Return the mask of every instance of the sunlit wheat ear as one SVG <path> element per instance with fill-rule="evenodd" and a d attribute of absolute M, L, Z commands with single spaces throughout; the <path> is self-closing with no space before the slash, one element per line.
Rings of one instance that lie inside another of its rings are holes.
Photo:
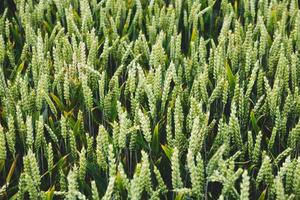
<path fill-rule="evenodd" d="M 70 200 L 72 199 L 76 199 L 77 194 L 78 190 L 78 184 L 77 180 L 78 176 L 78 170 L 77 166 L 73 166 L 75 167 L 69 171 L 67 178 L 68 185 L 68 189 L 66 197 L 66 199 Z"/>
<path fill-rule="evenodd" d="M 194 155 L 189 149 L 187 156 L 187 163 L 189 170 L 190 175 L 192 184 L 192 191 L 195 196 L 195 197 L 200 198 L 203 194 L 205 182 L 204 171 L 204 166 L 202 158 L 200 153 L 197 154 L 196 158 L 195 160 Z"/>
<path fill-rule="evenodd" d="M 299 174 L 300 168 L 300 160 L 298 157 L 297 162 L 294 173 L 293 189 L 294 195 L 295 193 L 298 197 L 300 193 L 299 184 L 300 186 L 300 178 Z"/>
<path fill-rule="evenodd" d="M 10 114 L 8 117 L 8 131 L 6 133 L 6 140 L 9 150 L 12 155 L 14 155 L 16 151 L 15 147 L 16 139 L 16 134 L 14 122 L 14 118 L 13 115 Z"/>
<path fill-rule="evenodd" d="M 34 145 L 36 150 L 38 150 L 44 143 L 45 145 L 44 140 L 45 140 L 44 135 L 44 125 L 43 116 L 39 116 L 38 122 L 37 120 L 35 123 L 36 128 L 35 133 L 36 131 L 35 143 Z"/>
<path fill-rule="evenodd" d="M 82 90 L 84 98 L 85 103 L 88 109 L 91 109 L 93 106 L 93 95 L 91 90 L 89 86 L 88 87 L 87 78 L 88 77 L 84 76 L 82 78 Z"/>
<path fill-rule="evenodd" d="M 184 119 L 182 107 L 180 96 L 181 95 L 178 95 L 175 102 L 174 115 L 175 133 L 175 145 L 180 153 L 185 149 L 186 145 L 186 138 L 183 132 L 183 123 Z"/>
<path fill-rule="evenodd" d="M 150 194 L 154 191 L 152 191 L 151 172 L 150 169 L 150 165 L 147 153 L 143 151 L 142 152 L 142 157 L 141 170 L 141 174 L 143 175 L 140 183 L 144 189 L 148 194 Z"/>
<path fill-rule="evenodd" d="M 17 199 L 24 199 L 24 194 L 26 191 L 26 186 L 25 173 L 21 173 L 19 180 L 18 187 Z"/>
<path fill-rule="evenodd" d="M 148 143 L 149 144 L 150 144 L 152 136 L 151 131 L 150 125 L 150 121 L 149 117 L 140 110 L 138 111 L 138 115 L 140 119 L 140 125 L 145 139 Z"/>
<path fill-rule="evenodd" d="M 180 172 L 179 155 L 178 149 L 175 146 L 174 151 L 172 154 L 172 161 L 171 159 L 172 166 L 172 185 L 173 189 L 179 189 L 183 187 L 183 184 Z"/>
<path fill-rule="evenodd" d="M 5 160 L 6 158 L 6 143 L 4 131 L 2 126 L 0 124 L 0 160 Z"/>
<path fill-rule="evenodd" d="M 154 172 L 156 176 L 156 179 L 158 183 L 158 186 L 157 186 L 160 190 L 162 194 L 165 194 L 167 191 L 168 190 L 166 185 L 164 181 L 161 176 L 161 174 L 156 166 L 154 166 Z"/>
<path fill-rule="evenodd" d="M 93 181 L 91 182 L 92 190 L 92 199 L 95 200 L 99 200 L 99 198 L 100 200 L 98 191 L 95 181 Z"/>
<path fill-rule="evenodd" d="M 67 136 L 68 138 L 67 122 L 66 118 L 62 115 L 61 118 L 60 122 L 61 134 L 62 138 L 66 140 Z"/>
<path fill-rule="evenodd" d="M 87 151 L 86 149 L 87 153 L 87 160 L 94 160 L 95 156 L 94 155 L 95 150 L 94 152 L 94 140 L 93 136 L 89 135 L 89 133 L 86 133 L 87 147 Z"/>
<path fill-rule="evenodd" d="M 258 174 L 256 178 L 256 181 L 258 184 L 262 182 L 263 181 L 268 184 L 273 184 L 274 179 L 272 170 L 272 166 L 270 158 L 266 155 L 265 156 L 263 159 L 263 161 L 259 170 Z"/>
<path fill-rule="evenodd" d="M 254 163 L 257 163 L 259 161 L 261 154 L 261 148 L 262 134 L 260 131 L 257 136 L 256 136 L 254 148 L 252 154 L 252 158 Z"/>
<path fill-rule="evenodd" d="M 76 140 L 75 135 L 73 131 L 72 130 L 68 132 L 69 149 L 69 152 L 72 157 L 72 158 L 77 159 L 77 155 Z"/>
<path fill-rule="evenodd" d="M 41 198 L 40 193 L 40 186 L 41 180 L 39 168 L 37 161 L 34 154 L 31 149 L 29 149 L 27 154 L 24 158 L 24 178 L 26 183 L 26 189 L 29 193 L 30 198 L 33 199 L 37 199 Z"/>
<path fill-rule="evenodd" d="M 241 190 L 240 195 L 240 199 L 243 200 L 248 200 L 249 198 L 250 192 L 249 194 L 250 186 L 250 179 L 247 173 L 247 171 L 244 171 L 242 177 Z"/>
<path fill-rule="evenodd" d="M 53 148 L 50 142 L 47 147 L 47 158 L 48 166 L 48 170 L 51 171 L 54 165 L 54 161 Z"/>
<path fill-rule="evenodd" d="M 199 117 L 196 117 L 193 122 L 193 126 L 191 131 L 191 135 L 189 139 L 189 151 L 191 151 L 191 154 L 196 155 L 201 150 L 204 137 L 204 131 L 202 127 L 200 125 Z"/>
<path fill-rule="evenodd" d="M 86 175 L 86 171 L 87 165 L 86 167 L 87 162 L 86 157 L 86 151 L 84 147 L 81 150 L 79 157 L 79 162 L 78 177 L 81 181 L 84 181 Z"/>
<path fill-rule="evenodd" d="M 2 35 L 1 34 L 0 41 L 0 63 L 2 64 L 4 60 L 5 54 L 5 43 Z"/>
<path fill-rule="evenodd" d="M 141 184 L 140 185 L 141 177 L 141 173 L 140 175 L 141 169 L 141 165 L 139 162 L 136 166 L 136 168 L 132 179 L 130 183 L 130 188 L 129 197 L 132 199 L 136 200 L 140 199 L 143 191 L 143 188 Z"/>

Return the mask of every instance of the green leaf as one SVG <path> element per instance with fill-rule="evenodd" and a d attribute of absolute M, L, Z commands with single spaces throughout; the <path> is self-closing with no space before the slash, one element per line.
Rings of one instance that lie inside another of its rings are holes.
<path fill-rule="evenodd" d="M 41 176 L 42 179 L 45 175 L 46 175 L 51 172 L 55 169 L 57 169 L 55 168 L 59 169 L 63 166 L 66 161 L 67 158 L 69 154 L 66 155 L 61 158 L 60 159 L 53 167 L 54 168 L 50 169 Z"/>
<path fill-rule="evenodd" d="M 162 148 L 165 154 L 168 158 L 170 161 L 172 156 L 173 150 L 170 146 L 169 148 L 168 145 L 161 145 Z"/>
<path fill-rule="evenodd" d="M 58 107 L 59 107 L 60 111 L 61 111 L 65 110 L 65 106 L 61 101 L 54 93 L 50 93 L 50 95 Z"/>
<path fill-rule="evenodd" d="M 23 62 L 18 65 L 18 67 L 16 64 L 16 66 L 13 70 L 10 76 L 10 78 L 11 80 L 15 80 L 16 76 L 20 73 L 21 73 L 24 67 L 24 63 L 25 65 L 24 60 Z"/>
<path fill-rule="evenodd" d="M 8 186 L 15 170 L 18 158 L 18 155 L 17 155 L 13 162 L 11 166 L 8 174 L 6 178 L 6 182 Z"/>
<path fill-rule="evenodd" d="M 17 74 L 22 72 L 23 68 L 24 70 L 24 64 L 25 66 L 24 60 L 18 67 L 16 71 Z"/>
<path fill-rule="evenodd" d="M 266 188 L 261 194 L 258 200 L 265 200 L 266 192 Z"/>
<path fill-rule="evenodd" d="M 78 120 L 77 120 L 74 125 L 73 130 L 73 131 L 75 135 L 80 132 L 81 122 Z"/>
<path fill-rule="evenodd" d="M 51 33 L 52 28 L 53 29 L 49 24 L 48 22 L 44 20 L 43 23 L 44 27 L 47 31 L 47 32 Z"/>
<path fill-rule="evenodd" d="M 228 79 L 229 85 L 231 90 L 233 90 L 235 86 L 235 76 L 234 76 L 232 71 L 227 61 L 225 65 L 226 70 L 226 74 Z"/>
<path fill-rule="evenodd" d="M 50 188 L 49 189 L 45 194 L 45 200 L 52 200 L 54 195 L 55 187 L 53 186 Z"/>
<path fill-rule="evenodd" d="M 0 172 L 1 172 L 5 164 L 5 160 L 0 160 Z"/>
<path fill-rule="evenodd" d="M 14 65 L 14 68 L 11 73 L 9 79 L 11 80 L 15 80 L 15 79 L 18 74 L 19 73 L 23 70 L 24 66 L 24 60 L 22 63 L 17 66 L 17 65 L 18 64 Z"/>
<path fill-rule="evenodd" d="M 191 38 L 191 42 L 194 41 L 195 41 L 197 34 L 197 29 L 193 29 L 192 32 Z"/>
<path fill-rule="evenodd" d="M 184 194 L 180 193 L 177 195 L 176 196 L 175 200 L 182 200 L 184 196 Z"/>
<path fill-rule="evenodd" d="M 257 120 L 253 111 L 251 111 L 250 116 L 251 122 L 253 129 L 257 135 L 258 131 L 259 133 L 259 128 L 257 124 Z"/>
<path fill-rule="evenodd" d="M 66 161 L 66 160 L 69 155 L 68 153 L 67 155 L 63 156 L 56 164 L 54 167 L 56 167 L 57 165 L 58 169 L 62 167 L 62 166 Z"/>
<path fill-rule="evenodd" d="M 159 130 L 159 123 L 157 123 L 154 129 L 152 140 L 152 144 L 151 147 L 154 153 L 157 154 L 158 154 L 159 150 L 160 133 Z"/>

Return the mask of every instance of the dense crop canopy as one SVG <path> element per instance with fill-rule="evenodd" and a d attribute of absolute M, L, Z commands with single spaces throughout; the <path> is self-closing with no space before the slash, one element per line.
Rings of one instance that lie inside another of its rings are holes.
<path fill-rule="evenodd" d="M 65 199 L 69 200 L 82 199 L 104 200 L 121 199 L 178 199 L 262 199 L 295 200 L 300 199 L 300 11 L 298 0 L 0 0 L 0 199 Z"/>

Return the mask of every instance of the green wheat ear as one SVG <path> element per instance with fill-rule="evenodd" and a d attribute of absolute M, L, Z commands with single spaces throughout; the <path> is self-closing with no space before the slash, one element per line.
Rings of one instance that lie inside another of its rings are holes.
<path fill-rule="evenodd" d="M 7 154 L 6 149 L 6 144 L 4 131 L 2 126 L 0 124 L 0 160 L 5 160 L 6 158 L 6 152 Z"/>
<path fill-rule="evenodd" d="M 249 194 L 250 186 L 250 178 L 247 173 L 247 171 L 244 171 L 242 177 L 241 190 L 240 199 L 243 200 L 248 200 L 249 198 L 250 192 Z"/>
<path fill-rule="evenodd" d="M 172 185 L 173 189 L 179 189 L 183 187 L 183 184 L 180 173 L 179 154 L 178 149 L 175 147 L 173 152 L 172 155 L 172 161 L 171 159 L 172 167 Z"/>

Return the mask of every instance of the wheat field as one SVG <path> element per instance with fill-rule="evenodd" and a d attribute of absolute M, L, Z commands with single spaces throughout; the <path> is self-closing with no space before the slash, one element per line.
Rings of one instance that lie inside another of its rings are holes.
<path fill-rule="evenodd" d="M 252 199 L 267 200 L 300 200 L 300 192 L 300 10 L 298 0 L 0 0 L 0 199 L 65 200 L 87 199 L 96 200 L 147 200 L 195 200 L 248 200 Z"/>

